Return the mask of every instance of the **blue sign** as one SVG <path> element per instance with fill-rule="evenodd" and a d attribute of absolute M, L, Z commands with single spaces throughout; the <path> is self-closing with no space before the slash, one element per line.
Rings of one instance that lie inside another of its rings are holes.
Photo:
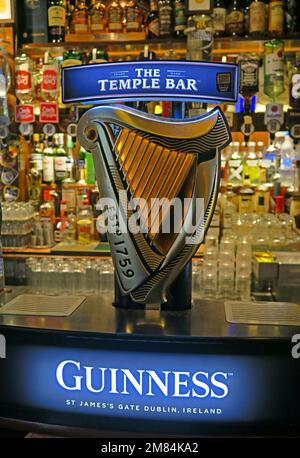
<path fill-rule="evenodd" d="M 151 100 L 192 101 L 204 101 L 214 103 L 223 102 L 236 103 L 238 95 L 238 66 L 233 64 L 180 61 L 137 61 L 133 62 L 107 63 L 64 68 L 62 72 L 62 85 L 63 103 L 102 103 L 122 101 Z"/>
<path fill-rule="evenodd" d="M 265 358 L 249 356 L 180 354 L 168 353 L 151 353 L 108 350 L 97 350 L 73 348 L 31 346 L 23 345 L 14 354 L 14 360 L 17 364 L 18 381 L 16 390 L 7 393 L 3 385 L 13 379 L 16 369 L 3 371 L 0 395 L 0 402 L 12 402 L 24 408 L 47 409 L 48 413 L 80 414 L 84 416 L 188 422 L 232 422 L 261 420 L 270 416 L 272 407 L 266 394 L 267 387 L 271 384 L 274 373 L 272 366 L 267 371 Z"/>

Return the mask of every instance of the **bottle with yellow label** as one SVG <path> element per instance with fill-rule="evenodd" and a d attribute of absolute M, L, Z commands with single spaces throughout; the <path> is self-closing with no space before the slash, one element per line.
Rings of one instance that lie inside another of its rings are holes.
<path fill-rule="evenodd" d="M 48 30 L 49 42 L 56 43 L 63 42 L 65 37 L 66 15 L 66 0 L 48 0 Z"/>
<path fill-rule="evenodd" d="M 284 35 L 284 31 L 285 13 L 284 6 L 285 2 L 282 0 L 270 0 L 269 5 L 268 27 L 268 31 L 271 36 L 276 37 L 281 37 Z"/>

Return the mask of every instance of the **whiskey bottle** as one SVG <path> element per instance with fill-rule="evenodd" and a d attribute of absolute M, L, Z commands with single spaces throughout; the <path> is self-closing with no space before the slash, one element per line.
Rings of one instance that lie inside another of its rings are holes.
<path fill-rule="evenodd" d="M 108 20 L 108 31 L 111 32 L 122 32 L 123 28 L 123 24 L 124 12 L 119 0 L 112 0 L 108 8 L 107 14 Z"/>
<path fill-rule="evenodd" d="M 259 90 L 259 66 L 260 62 L 258 57 L 251 55 L 249 56 L 242 56 L 238 61 L 240 68 L 240 88 L 239 93 L 244 97 L 245 101 L 245 112 L 248 113 L 250 112 L 251 104 L 251 99 Z"/>
<path fill-rule="evenodd" d="M 185 0 L 175 0 L 174 5 L 174 33 L 175 37 L 183 37 L 184 35 L 184 29 L 185 31 L 187 21 L 185 9 Z"/>
<path fill-rule="evenodd" d="M 142 12 L 139 6 L 138 5 L 137 0 L 129 0 L 124 9 L 125 22 L 126 26 L 126 31 L 129 32 L 139 32 L 141 31 L 142 23 Z"/>
<path fill-rule="evenodd" d="M 269 3 L 268 29 L 269 34 L 274 37 L 282 37 L 284 33 L 284 20 L 285 16 L 284 11 L 284 3 L 286 3 L 282 0 L 270 0 Z"/>
<path fill-rule="evenodd" d="M 223 36 L 225 35 L 226 25 L 226 8 L 224 0 L 215 0 L 213 11 L 214 31 L 215 35 L 218 36 Z"/>
<path fill-rule="evenodd" d="M 88 33 L 88 8 L 87 4 L 85 0 L 77 0 L 74 12 L 73 14 L 72 27 L 75 34 L 81 34 Z"/>
<path fill-rule="evenodd" d="M 266 32 L 266 5 L 264 1 L 257 0 L 253 0 L 250 5 L 249 12 L 249 34 L 250 36 L 259 38 L 264 36 Z"/>
<path fill-rule="evenodd" d="M 172 19 L 172 10 L 171 1 L 169 0 L 159 0 L 159 22 L 160 36 L 162 37 L 166 37 L 171 35 Z"/>
<path fill-rule="evenodd" d="M 278 97 L 283 93 L 285 88 L 284 83 L 284 42 L 280 40 L 273 39 L 265 43 L 264 60 L 264 92 L 267 96 L 271 98 L 273 103 L 275 103 Z"/>
<path fill-rule="evenodd" d="M 53 43 L 58 43 L 63 42 L 65 37 L 66 15 L 66 0 L 48 0 L 48 31 L 49 41 Z"/>
<path fill-rule="evenodd" d="M 101 0 L 94 0 L 91 10 L 90 23 L 90 29 L 92 33 L 100 33 L 105 31 L 106 27 L 106 8 L 104 4 Z"/>
<path fill-rule="evenodd" d="M 151 0 L 150 3 L 150 10 L 146 23 L 146 34 L 148 39 L 154 39 L 159 37 L 159 19 L 158 4 L 158 0 Z"/>
<path fill-rule="evenodd" d="M 238 0 L 234 0 L 231 7 L 228 11 L 228 13 L 226 19 L 226 31 L 228 35 L 233 36 L 239 36 L 243 35 L 244 29 L 244 13 L 241 6 L 239 1 Z"/>

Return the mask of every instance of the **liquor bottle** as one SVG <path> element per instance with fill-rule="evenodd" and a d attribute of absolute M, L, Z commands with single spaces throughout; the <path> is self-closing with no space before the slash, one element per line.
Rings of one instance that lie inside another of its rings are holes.
<path fill-rule="evenodd" d="M 146 31 L 147 39 L 154 39 L 159 37 L 159 19 L 158 4 L 158 0 L 151 0 L 150 3 L 150 11 L 146 21 Z"/>
<path fill-rule="evenodd" d="M 247 154 L 243 170 L 243 174 L 244 180 L 245 182 L 245 178 L 248 174 L 251 185 L 252 184 L 257 184 L 259 181 L 260 168 L 259 167 L 259 161 L 255 151 L 256 149 L 256 143 L 254 142 L 249 142 L 248 145 L 248 154 Z"/>
<path fill-rule="evenodd" d="M 74 33 L 77 34 L 81 34 L 88 33 L 88 8 L 87 4 L 85 0 L 77 0 L 73 15 L 72 24 L 72 28 Z"/>
<path fill-rule="evenodd" d="M 249 12 L 249 35 L 253 37 L 258 37 L 256 38 L 263 37 L 266 33 L 267 24 L 266 21 L 266 5 L 264 1 L 258 0 L 253 0 L 250 5 Z"/>
<path fill-rule="evenodd" d="M 295 66 L 292 71 L 291 81 L 290 86 L 290 106 L 295 109 L 300 109 L 300 53 L 296 53 L 296 59 Z"/>
<path fill-rule="evenodd" d="M 126 27 L 126 31 L 129 32 L 140 32 L 142 28 L 142 12 L 137 2 L 137 0 L 129 0 L 124 9 L 124 14 Z"/>
<path fill-rule="evenodd" d="M 64 184 L 70 184 L 75 182 L 74 175 L 74 160 L 73 153 L 74 145 L 72 137 L 68 135 L 67 138 L 67 149 L 66 170 L 66 176 L 63 181 Z"/>
<path fill-rule="evenodd" d="M 66 202 L 62 200 L 60 203 L 60 216 L 55 226 L 54 233 L 54 238 L 56 243 L 59 243 L 63 241 L 65 232 L 69 228 L 67 227 L 66 208 Z"/>
<path fill-rule="evenodd" d="M 52 145 L 52 138 L 50 137 L 49 136 L 46 142 L 46 146 L 43 152 L 43 180 L 45 183 L 49 183 L 49 184 L 54 182 L 54 151 Z"/>
<path fill-rule="evenodd" d="M 75 49 L 70 49 L 70 50 L 63 53 L 63 61 L 62 66 L 64 67 L 80 65 L 83 63 L 83 57 L 82 52 L 79 51 Z"/>
<path fill-rule="evenodd" d="M 54 168 L 55 178 L 55 182 L 58 183 L 62 182 L 67 176 L 67 164 L 66 166 L 67 158 L 67 154 L 64 147 L 64 135 L 65 134 L 61 133 L 56 135 L 54 138 L 55 148 Z"/>
<path fill-rule="evenodd" d="M 10 71 L 7 56 L 3 55 L 0 60 L 0 126 L 8 126 L 10 123 L 9 111 L 8 106 L 8 91 L 10 87 Z"/>
<path fill-rule="evenodd" d="M 30 58 L 22 51 L 21 55 L 17 56 L 15 60 L 15 76 L 16 96 L 18 100 L 22 103 L 32 103 L 34 94 L 33 87 L 32 75 L 33 73 L 33 64 Z"/>
<path fill-rule="evenodd" d="M 174 33 L 175 37 L 183 37 L 185 28 L 186 28 L 187 20 L 185 9 L 185 0 L 175 0 L 174 5 Z"/>
<path fill-rule="evenodd" d="M 49 41 L 53 43 L 58 43 L 63 42 L 65 37 L 66 15 L 66 0 L 48 0 L 48 31 Z"/>
<path fill-rule="evenodd" d="M 245 112 L 248 113 L 250 112 L 251 104 L 251 99 L 259 90 L 259 66 L 260 62 L 258 57 L 251 55 L 247 56 L 242 56 L 238 61 L 240 68 L 240 88 L 239 93 L 244 97 L 245 101 Z"/>
<path fill-rule="evenodd" d="M 285 4 L 284 0 L 269 0 L 268 19 L 268 31 L 271 36 L 276 37 L 282 37 L 284 33 L 285 14 L 284 9 L 284 4 Z"/>
<path fill-rule="evenodd" d="M 227 35 L 234 36 L 239 36 L 243 35 L 244 31 L 244 13 L 239 1 L 238 0 L 234 0 L 232 3 L 231 7 L 229 8 L 228 13 L 226 17 L 226 31 Z"/>
<path fill-rule="evenodd" d="M 93 240 L 94 228 L 93 214 L 90 206 L 87 200 L 82 202 L 82 207 L 79 209 L 77 219 L 77 227 L 78 241 L 81 243 L 89 243 Z"/>
<path fill-rule="evenodd" d="M 284 49 L 284 44 L 282 40 L 274 39 L 265 43 L 264 62 L 264 90 L 265 94 L 271 98 L 274 103 L 277 99 L 284 91 L 284 57 L 283 53 Z"/>
<path fill-rule="evenodd" d="M 252 1 L 253 0 L 240 0 L 241 5 L 243 13 L 244 13 L 244 31 L 243 36 L 248 37 L 249 33 L 250 14 L 250 5 Z"/>
<path fill-rule="evenodd" d="M 300 31 L 300 2 L 296 0 L 287 0 L 286 13 L 286 32 L 287 36 L 292 37 L 299 37 Z"/>
<path fill-rule="evenodd" d="M 101 49 L 96 48 L 92 48 L 94 49 L 89 53 L 89 57 L 88 57 L 90 65 L 91 64 L 108 62 L 109 57 L 108 56 L 107 52 Z"/>
<path fill-rule="evenodd" d="M 44 57 L 43 59 L 42 57 L 37 59 L 34 64 L 33 79 L 34 93 L 34 97 L 36 102 L 40 102 L 42 101 L 42 97 L 41 93 L 42 89 L 41 90 L 42 85 L 43 75 Z"/>
<path fill-rule="evenodd" d="M 16 31 L 18 34 L 18 47 L 21 48 L 23 44 L 48 42 L 48 12 L 47 8 L 48 4 L 48 0 L 35 0 L 34 2 L 26 0 L 19 0 L 15 2 L 17 21 Z"/>
<path fill-rule="evenodd" d="M 40 139 L 40 135 L 36 132 L 33 136 L 33 146 L 32 151 L 30 157 L 30 168 L 33 168 L 42 174 L 43 168 L 43 152 L 41 146 Z"/>
<path fill-rule="evenodd" d="M 72 33 L 73 31 L 72 25 L 72 21 L 75 5 L 74 7 L 73 0 L 66 0 L 66 28 L 65 33 L 68 34 Z"/>
<path fill-rule="evenodd" d="M 67 211 L 66 222 L 66 228 L 63 234 L 63 242 L 65 242 L 69 244 L 75 244 L 76 238 L 76 218 L 75 214 L 71 211 Z"/>
<path fill-rule="evenodd" d="M 219 37 L 225 35 L 226 27 L 226 6 L 224 0 L 215 0 L 214 5 L 213 11 L 214 31 L 215 35 Z"/>
<path fill-rule="evenodd" d="M 166 37 L 171 35 L 172 21 L 172 8 L 171 1 L 169 0 L 159 0 L 158 6 L 159 10 L 159 24 L 160 36 L 162 37 Z"/>
<path fill-rule="evenodd" d="M 228 182 L 232 184 L 241 184 L 242 182 L 243 166 L 243 157 L 240 153 L 240 143 L 238 142 L 233 142 L 232 145 L 232 153 L 230 158 L 228 162 Z"/>
<path fill-rule="evenodd" d="M 58 70 L 58 62 L 48 53 L 50 52 L 45 52 L 43 65 L 42 70 L 41 94 L 41 100 L 48 102 L 56 102 L 58 97 L 58 77 L 59 79 Z"/>
<path fill-rule="evenodd" d="M 90 19 L 90 29 L 92 33 L 100 33 L 105 31 L 106 29 L 107 24 L 106 13 L 106 8 L 104 4 L 101 0 L 94 0 L 92 5 Z"/>
<path fill-rule="evenodd" d="M 108 7 L 107 13 L 108 23 L 108 31 L 111 32 L 122 32 L 123 28 L 123 26 L 124 12 L 119 0 L 112 0 L 112 1 Z"/>

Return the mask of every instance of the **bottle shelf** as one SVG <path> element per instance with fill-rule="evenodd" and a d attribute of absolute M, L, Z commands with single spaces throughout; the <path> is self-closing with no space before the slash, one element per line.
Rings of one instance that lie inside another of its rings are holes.
<path fill-rule="evenodd" d="M 78 40 L 78 36 L 70 35 L 64 43 L 33 43 L 23 45 L 22 49 L 33 58 L 42 57 L 45 51 L 50 51 L 53 56 L 61 56 L 63 52 L 69 49 L 78 48 L 82 50 L 91 49 L 95 47 L 105 49 L 111 58 L 120 57 L 126 58 L 129 54 L 135 58 L 143 51 L 145 45 L 149 45 L 150 49 L 156 52 L 159 57 L 165 55 L 166 51 L 172 50 L 180 57 L 186 56 L 186 39 L 176 39 L 171 37 L 166 39 L 146 40 L 144 34 L 137 33 L 122 34 L 108 33 L 102 35 L 104 39 L 94 39 L 93 36 L 82 35 Z"/>
<path fill-rule="evenodd" d="M 267 38 L 254 40 L 250 38 L 233 38 L 223 37 L 225 38 L 215 39 L 214 44 L 213 54 L 225 54 L 225 55 L 229 53 L 233 54 L 248 53 L 257 53 L 264 54 L 264 43 L 270 39 Z M 300 38 L 294 39 L 283 39 L 284 43 L 284 47 L 285 53 L 291 53 L 300 51 Z"/>
<path fill-rule="evenodd" d="M 47 49 L 54 55 L 61 56 L 64 51 L 72 48 L 89 49 L 96 47 L 102 47 L 109 53 L 110 57 L 125 57 L 129 55 L 136 58 L 143 50 L 145 45 L 149 45 L 150 49 L 156 52 L 158 57 L 165 56 L 167 51 L 173 50 L 179 58 L 185 57 L 187 51 L 186 44 L 186 38 L 178 39 L 171 37 L 152 40 L 146 40 L 144 32 L 136 33 L 107 33 L 99 35 L 75 35 L 71 34 L 67 36 L 65 43 L 38 43 L 24 44 L 23 49 L 32 57 L 41 57 Z M 254 40 L 247 38 L 218 38 L 214 40 L 213 55 L 221 55 L 247 53 L 256 53 L 263 54 L 264 50 L 264 44 L 267 39 Z M 284 39 L 286 53 L 300 52 L 300 38 L 292 39 Z"/>

